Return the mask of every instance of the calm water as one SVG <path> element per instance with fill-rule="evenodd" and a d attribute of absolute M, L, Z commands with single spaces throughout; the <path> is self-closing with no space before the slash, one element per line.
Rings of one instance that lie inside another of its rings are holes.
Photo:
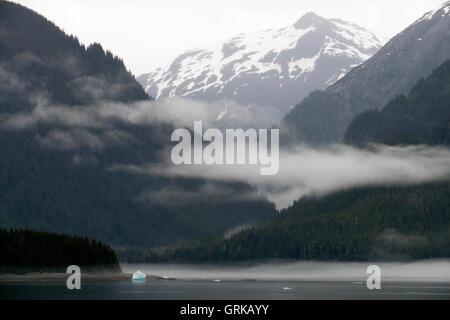
<path fill-rule="evenodd" d="M 64 283 L 0 283 L 0 298 L 5 299 L 137 299 L 170 300 L 208 299 L 221 300 L 262 300 L 281 299 L 285 300 L 312 299 L 441 299 L 450 300 L 450 261 L 431 261 L 409 264 L 378 264 L 382 271 L 382 290 L 369 291 L 366 286 L 366 269 L 369 264 L 309 263 L 264 264 L 255 266 L 223 266 L 161 265 L 122 265 L 124 272 L 133 272 L 141 269 L 144 273 L 177 278 L 179 280 L 148 281 L 144 283 L 121 282 L 109 283 L 95 283 L 83 282 L 81 290 L 68 291 Z"/>

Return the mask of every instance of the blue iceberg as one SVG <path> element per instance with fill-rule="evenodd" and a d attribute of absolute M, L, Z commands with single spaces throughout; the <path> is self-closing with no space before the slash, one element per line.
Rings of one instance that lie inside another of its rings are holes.
<path fill-rule="evenodd" d="M 132 281 L 135 282 L 145 282 L 146 280 L 146 274 L 145 274 L 140 271 L 138 271 L 134 273 L 132 277 Z"/>

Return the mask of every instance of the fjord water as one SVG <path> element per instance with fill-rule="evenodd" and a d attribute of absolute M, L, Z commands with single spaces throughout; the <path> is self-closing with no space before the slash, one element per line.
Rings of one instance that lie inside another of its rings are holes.
<path fill-rule="evenodd" d="M 127 273 L 132 273 L 138 270 L 150 275 L 156 275 L 167 278 L 167 280 L 148 281 L 143 283 L 134 283 L 130 281 L 118 282 L 83 282 L 81 290 L 67 290 L 65 283 L 39 282 L 32 283 L 18 282 L 0 282 L 0 299 L 136 299 L 169 300 L 211 299 L 216 300 L 281 300 L 314 299 L 439 299 L 450 300 L 450 260 L 408 263 L 378 263 L 382 272 L 382 285 L 381 290 L 368 291 L 366 284 L 368 263 L 321 263 L 307 262 L 285 263 L 267 263 L 255 265 L 172 265 L 146 264 L 122 264 L 122 270 Z M 173 277 L 177 280 L 168 280 Z"/>

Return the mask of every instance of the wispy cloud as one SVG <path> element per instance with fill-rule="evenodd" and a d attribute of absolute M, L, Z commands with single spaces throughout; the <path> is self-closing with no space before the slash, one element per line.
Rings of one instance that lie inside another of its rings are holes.
<path fill-rule="evenodd" d="M 35 107 L 30 111 L 5 115 L 0 125 L 3 129 L 25 129 L 40 123 L 49 123 L 66 126 L 91 128 L 108 126 L 114 121 L 121 121 L 129 124 L 144 125 L 152 125 L 160 123 L 168 123 L 175 126 L 192 127 L 194 121 L 202 120 L 206 126 L 224 128 L 228 127 L 247 128 L 265 128 L 270 126 L 274 119 L 278 119 L 279 112 L 271 109 L 254 106 L 242 106 L 231 101 L 226 100 L 210 103 L 184 98 L 174 98 L 169 100 L 153 101 L 142 101 L 129 104 L 105 101 L 99 101 L 94 104 L 83 106 L 68 106 L 52 104 L 41 95 L 33 98 Z M 99 93 L 91 92 L 93 96 L 103 96 Z"/>
<path fill-rule="evenodd" d="M 116 164 L 110 169 L 117 170 L 126 170 L 137 174 L 203 178 L 209 181 L 234 181 L 243 182 L 255 186 L 280 208 L 287 207 L 302 195 L 310 192 L 325 193 L 344 188 L 375 184 L 406 184 L 426 182 L 450 178 L 450 150 L 446 148 L 418 146 L 400 147 L 375 146 L 370 150 L 362 150 L 342 145 L 335 145 L 330 147 L 316 148 L 300 146 L 280 150 L 280 163 L 278 175 L 272 176 L 260 176 L 260 166 L 236 165 L 190 165 L 174 166 L 170 161 L 170 152 L 162 152 L 168 159 L 158 165 L 152 164 L 132 165 L 125 163 Z M 210 103 L 181 98 L 162 101 L 144 101 L 128 104 L 100 100 L 88 106 L 68 106 L 52 104 L 45 94 L 32 93 L 29 98 L 33 106 L 32 110 L 0 115 L 0 130 L 19 130 L 28 129 L 40 124 L 50 124 L 52 128 L 35 135 L 37 140 L 43 147 L 77 151 L 79 149 L 100 152 L 107 146 L 113 146 L 136 141 L 136 137 L 127 131 L 118 128 L 117 124 L 134 125 L 150 125 L 169 124 L 175 127 L 192 128 L 194 121 L 202 119 L 205 129 L 209 127 L 223 128 L 270 127 L 270 121 L 276 118 L 269 114 L 261 113 L 257 106 L 240 106 L 229 101 Z M 189 193 L 184 190 L 164 189 L 153 191 L 153 199 L 163 199 L 168 193 L 183 195 L 185 200 L 196 201 L 198 197 L 212 192 L 222 194 L 219 190 L 213 190 L 210 185 Z M 20 80 L 12 77 L 8 83 L 4 78 L 2 83 L 18 89 L 22 88 Z M 168 151 L 170 138 L 168 135 L 166 140 Z M 97 85 L 85 81 L 88 87 Z M 101 97 L 94 92 L 93 97 Z"/>
<path fill-rule="evenodd" d="M 205 181 L 197 187 L 187 189 L 175 184 L 167 185 L 159 189 L 151 188 L 145 189 L 136 197 L 136 201 L 141 202 L 147 202 L 152 204 L 156 204 L 164 206 L 183 206 L 188 204 L 206 202 L 213 202 L 217 203 L 245 201 L 258 201 L 266 198 L 265 196 L 249 188 L 248 188 L 243 192 L 238 192 L 228 185 L 215 182 Z"/>

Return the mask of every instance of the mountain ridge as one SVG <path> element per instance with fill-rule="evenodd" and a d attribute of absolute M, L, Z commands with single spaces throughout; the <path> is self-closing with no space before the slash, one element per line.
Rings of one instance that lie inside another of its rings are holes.
<path fill-rule="evenodd" d="M 427 13 L 388 42 L 375 55 L 359 66 L 352 69 L 341 79 L 323 91 L 314 92 L 301 101 L 293 110 L 284 117 L 281 125 L 286 143 L 305 143 L 315 145 L 319 145 L 342 142 L 346 129 L 354 117 L 367 110 L 380 109 L 391 99 L 400 94 L 405 94 L 422 78 L 428 76 L 431 72 L 445 61 L 450 58 L 450 2 L 447 2 L 437 9 Z"/>
<path fill-rule="evenodd" d="M 308 93 L 316 89 L 322 89 L 339 79 L 353 66 L 360 64 L 374 54 L 381 46 L 380 41 L 370 32 L 354 24 L 337 19 L 325 19 L 313 13 L 307 13 L 293 24 L 282 29 L 270 29 L 258 32 L 238 35 L 212 49 L 203 50 L 197 49 L 187 51 L 178 56 L 167 69 L 159 68 L 152 72 L 139 76 L 138 80 L 145 89 L 148 94 L 156 98 L 167 98 L 179 96 L 209 101 L 213 101 L 225 98 L 235 100 L 244 106 L 253 104 L 274 107 L 284 113 Z"/>

